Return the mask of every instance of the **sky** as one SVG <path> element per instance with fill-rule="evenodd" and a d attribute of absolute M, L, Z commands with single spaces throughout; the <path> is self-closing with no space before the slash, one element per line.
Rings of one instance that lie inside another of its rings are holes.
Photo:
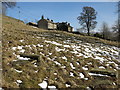
<path fill-rule="evenodd" d="M 97 16 L 96 21 L 98 22 L 96 27 L 94 31 L 98 31 L 98 29 L 100 29 L 103 22 L 106 22 L 111 28 L 114 25 L 118 15 L 117 14 L 117 2 L 17 2 L 17 3 L 16 7 L 12 8 L 13 9 L 8 9 L 7 16 L 9 16 L 22 20 L 26 22 L 35 22 L 41 19 L 42 14 L 46 18 L 52 19 L 55 22 L 69 22 L 74 28 L 75 29 L 80 28 L 80 24 L 78 22 L 77 18 L 80 14 L 82 12 L 82 8 L 85 6 L 89 6 L 93 7 L 96 11 L 97 12 Z"/>

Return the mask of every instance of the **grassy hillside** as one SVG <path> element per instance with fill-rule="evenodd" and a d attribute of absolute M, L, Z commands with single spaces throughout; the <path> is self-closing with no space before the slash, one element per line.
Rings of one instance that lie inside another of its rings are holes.
<path fill-rule="evenodd" d="M 117 87 L 117 80 L 116 76 L 118 64 L 118 52 L 119 48 L 117 47 L 119 43 L 100 39 L 98 38 L 87 36 L 83 36 L 70 33 L 61 31 L 52 31 L 44 30 L 25 25 L 23 22 L 10 17 L 4 16 L 3 17 L 2 21 L 3 25 L 2 42 L 3 59 L 2 57 L 3 63 L 3 87 L 12 88 L 46 88 L 44 87 L 51 88 L 80 88 L 84 89 L 91 88 L 113 88 Z"/>

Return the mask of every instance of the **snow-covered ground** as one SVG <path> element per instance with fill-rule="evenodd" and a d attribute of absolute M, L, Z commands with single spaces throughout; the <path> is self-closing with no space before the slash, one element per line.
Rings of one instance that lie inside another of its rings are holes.
<path fill-rule="evenodd" d="M 57 65 L 63 69 L 70 68 L 69 75 L 71 77 L 75 77 L 75 75 L 73 71 L 78 69 L 79 68 L 85 71 L 89 71 L 89 67 L 92 65 L 94 65 L 94 62 L 90 61 L 83 63 L 84 59 L 87 60 L 85 59 L 91 58 L 88 60 L 96 60 L 97 63 L 98 61 L 100 65 L 96 67 L 98 68 L 101 69 L 106 69 L 107 65 L 108 66 L 112 67 L 109 65 L 114 64 L 112 65 L 116 67 L 115 68 L 113 67 L 112 66 L 113 70 L 116 70 L 119 64 L 114 61 L 118 61 L 119 55 L 118 56 L 119 50 L 120 48 L 113 46 L 106 45 L 100 44 L 99 45 L 90 43 L 83 43 L 82 41 L 76 40 L 75 39 L 76 43 L 72 43 L 71 40 L 66 40 L 61 43 L 61 42 L 49 40 L 44 40 L 44 43 L 33 44 L 29 45 L 20 45 L 16 47 L 12 47 L 11 50 L 16 51 L 12 54 L 15 55 L 17 59 L 12 61 L 14 61 L 21 60 L 30 60 L 30 58 L 21 57 L 16 53 L 15 52 L 21 53 L 25 53 L 28 50 L 34 50 L 34 52 L 32 52 L 32 54 L 36 54 L 35 51 L 41 55 L 47 58 L 44 60 L 50 60 L 48 61 L 53 62 L 53 64 Z M 53 85 L 53 86 L 48 85 L 48 82 L 44 80 L 42 81 L 44 82 L 37 84 L 42 88 L 55 88 L 57 87 Z M 77 74 L 80 79 L 89 80 L 84 73 L 83 73 L 79 71 Z M 93 76 L 106 76 L 108 75 L 96 74 L 92 73 L 88 73 L 88 75 Z M 13 69 L 17 72 L 20 73 L 24 72 L 16 69 L 15 69 Z M 61 53 L 59 52 L 65 52 L 66 54 L 63 54 L 61 56 L 57 55 Z M 60 73 L 54 72 L 53 75 L 57 76 Z M 65 85 L 66 87 L 70 87 L 72 85 L 66 84 Z M 32 64 L 37 68 L 38 67 L 36 63 Z M 22 81 L 18 80 L 17 79 L 17 83 L 22 83 Z M 25 40 L 20 40 L 20 42 L 25 42 Z M 38 70 L 36 70 L 35 73 L 38 73 Z M 83 61 L 80 61 L 82 57 Z M 67 55 L 66 55 L 68 52 L 70 53 Z M 50 47 L 50 45 L 52 46 L 54 47 Z M 59 60 L 56 59 L 60 58 L 59 59 Z M 81 67 L 81 68 L 79 67 L 80 65 Z M 57 79 L 56 77 L 55 81 Z M 51 48 L 53 49 L 50 49 Z M 70 57 L 72 58 L 69 58 Z"/>

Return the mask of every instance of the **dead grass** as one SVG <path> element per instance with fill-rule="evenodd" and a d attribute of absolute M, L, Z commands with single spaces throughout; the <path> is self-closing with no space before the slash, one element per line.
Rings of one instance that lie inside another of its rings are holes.
<path fill-rule="evenodd" d="M 3 39 L 2 41 L 3 45 L 2 49 L 3 53 L 3 87 L 12 88 L 40 88 L 37 83 L 41 83 L 45 78 L 48 78 L 47 81 L 49 85 L 54 85 L 58 87 L 59 88 L 67 88 L 65 84 L 67 84 L 66 83 L 71 85 L 71 88 L 81 88 L 85 89 L 86 87 L 91 85 L 96 86 L 103 83 L 107 85 L 108 84 L 114 81 L 109 80 L 99 82 L 100 78 L 94 78 L 87 73 L 94 68 L 94 69 L 98 69 L 98 66 L 102 66 L 101 65 L 105 66 L 107 64 L 103 63 L 101 64 L 100 62 L 92 58 L 85 58 L 82 56 L 77 57 L 76 54 L 70 52 L 74 50 L 71 48 L 66 47 L 64 51 L 56 51 L 56 48 L 63 49 L 65 48 L 62 46 L 57 46 L 53 44 L 49 43 L 46 43 L 45 40 L 50 41 L 54 41 L 58 43 L 68 45 L 73 44 L 73 43 L 77 45 L 80 44 L 76 41 L 82 41 L 83 45 L 85 43 L 92 43 L 96 45 L 92 47 L 97 47 L 103 44 L 107 45 L 118 46 L 118 43 L 100 39 L 98 38 L 87 36 L 78 35 L 66 32 L 60 31 L 51 31 L 39 29 L 36 29 L 32 27 L 26 25 L 22 22 L 10 17 L 4 16 L 3 17 Z M 35 62 L 29 61 L 18 60 L 16 55 L 20 55 L 21 54 L 26 55 L 31 54 L 40 56 L 40 63 L 37 63 L 37 67 L 34 66 Z M 25 48 L 25 53 L 21 53 L 19 49 L 13 50 L 12 47 L 17 47 L 22 45 L 24 50 Z M 90 78 L 87 80 L 80 78 L 79 73 L 83 73 L 85 77 L 86 77 Z M 16 80 L 22 80 L 22 84 L 16 84 Z M 81 51 L 78 52 L 83 53 L 85 47 L 81 47 Z M 74 67 L 76 67 L 74 70 L 71 68 L 70 63 L 72 63 Z M 111 67 L 111 71 L 114 70 L 115 66 L 111 64 L 112 68 Z M 53 62 L 54 60 L 62 65 L 58 65 Z M 74 77 L 70 76 L 70 72 L 74 73 Z M 81 67 L 87 67 L 88 69 L 89 70 L 85 70 Z M 15 71 L 15 69 L 19 71 L 23 71 L 20 73 Z M 68 60 L 63 59 L 64 55 L 67 59 Z M 115 60 L 112 60 L 117 63 L 119 63 Z M 62 69 L 61 66 L 66 66 Z M 19 41 L 23 39 L 23 42 Z M 58 73 L 55 76 L 54 73 Z M 98 84 L 94 84 L 95 81 Z M 67 39 L 68 41 L 70 43 L 67 43 Z M 79 65 L 76 63 L 78 61 Z M 66 41 L 66 44 L 63 42 Z M 110 69 L 109 67 L 107 70 Z M 92 64 L 87 64 L 90 63 Z"/>

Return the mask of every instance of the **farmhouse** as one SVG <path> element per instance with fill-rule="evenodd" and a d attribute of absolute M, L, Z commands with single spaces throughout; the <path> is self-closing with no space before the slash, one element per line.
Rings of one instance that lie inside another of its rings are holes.
<path fill-rule="evenodd" d="M 40 20 L 39 20 L 37 24 L 38 26 L 38 28 L 40 28 L 48 30 L 59 30 L 63 31 L 72 32 L 74 31 L 72 26 L 70 26 L 70 23 L 64 22 L 61 23 L 57 22 L 59 23 L 54 23 L 53 20 L 45 19 L 44 20 L 44 16 L 42 16 Z"/>
<path fill-rule="evenodd" d="M 70 23 L 64 22 L 60 23 L 57 24 L 57 29 L 60 30 L 64 31 L 73 32 L 74 31 L 72 26 L 70 26 Z"/>
<path fill-rule="evenodd" d="M 38 28 L 40 28 L 50 30 L 56 30 L 57 28 L 57 24 L 53 22 L 53 20 L 50 21 L 49 19 L 44 19 L 44 16 L 42 16 L 41 20 L 38 21 Z"/>

